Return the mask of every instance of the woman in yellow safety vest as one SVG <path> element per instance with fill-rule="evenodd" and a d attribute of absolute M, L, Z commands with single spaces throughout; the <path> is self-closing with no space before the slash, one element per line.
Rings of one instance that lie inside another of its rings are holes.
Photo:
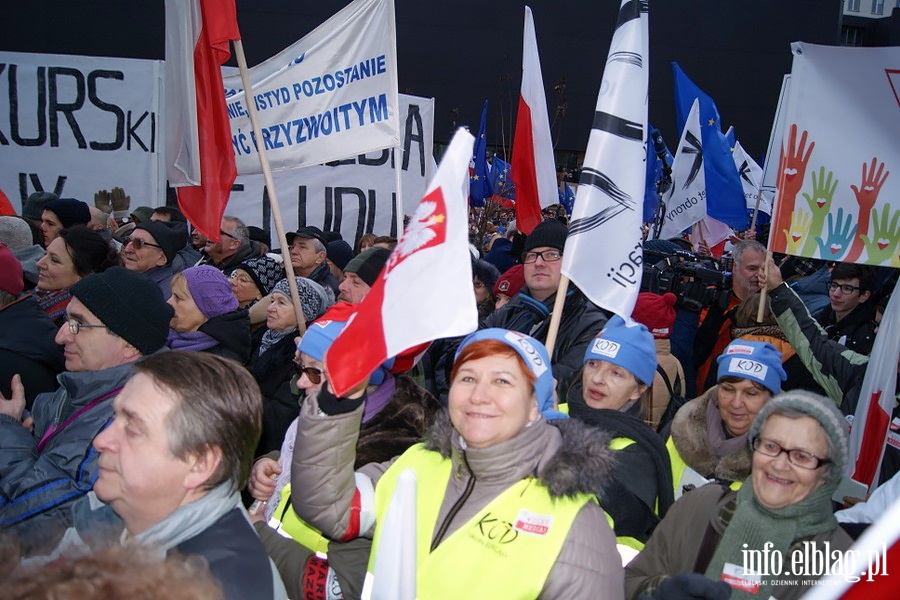
<path fill-rule="evenodd" d="M 363 385 L 338 399 L 327 385 L 302 406 L 297 438 L 305 441 L 293 449 L 292 484 L 306 491 L 292 502 L 299 516 L 333 539 L 374 536 L 363 597 L 395 597 L 401 587 L 415 591 L 416 598 L 621 598 L 624 594 L 622 568 L 612 532 L 594 494 L 611 474 L 611 456 L 607 435 L 573 420 L 557 428 L 546 419 L 563 417 L 551 408 L 554 384 L 548 354 L 541 343 L 522 333 L 493 328 L 472 333 L 460 345 L 451 371 L 448 415 L 433 426 L 425 443 L 414 446 L 390 462 L 367 464 L 354 473 L 355 447 L 365 396 Z M 416 568 L 394 570 L 398 561 Z M 412 474 L 416 478 L 413 489 L 405 482 Z"/>
<path fill-rule="evenodd" d="M 670 461 L 662 438 L 642 420 L 644 398 L 656 372 L 657 360 L 654 338 L 645 326 L 638 323 L 629 326 L 616 314 L 607 323 L 601 332 L 587 345 L 580 381 L 571 387 L 567 395 L 567 409 L 571 417 L 598 427 L 612 436 L 610 447 L 616 451 L 616 463 L 612 478 L 601 501 L 602 508 L 614 519 L 614 529 L 620 542 L 639 551 L 674 500 Z"/>

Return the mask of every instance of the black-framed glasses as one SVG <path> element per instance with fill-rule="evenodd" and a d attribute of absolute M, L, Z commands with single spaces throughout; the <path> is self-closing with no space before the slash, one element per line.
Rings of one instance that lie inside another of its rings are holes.
<path fill-rule="evenodd" d="M 754 451 L 770 457 L 775 458 L 779 456 L 783 453 L 787 453 L 788 461 L 795 466 L 807 470 L 814 470 L 825 464 L 833 462 L 826 458 L 820 458 L 806 450 L 785 448 L 776 442 L 765 438 L 757 437 L 752 441 L 752 447 Z"/>
<path fill-rule="evenodd" d="M 106 326 L 102 324 L 88 324 L 82 323 L 75 319 L 71 318 L 66 321 L 68 326 L 69 330 L 73 336 L 78 334 L 80 329 L 85 328 L 106 328 Z"/>
<path fill-rule="evenodd" d="M 832 281 L 828 284 L 829 291 L 834 291 L 839 289 L 845 294 L 851 294 L 855 291 L 857 292 L 861 292 L 863 288 L 854 286 L 847 284 L 840 284 L 836 282 Z"/>
<path fill-rule="evenodd" d="M 555 262 L 560 260 L 562 256 L 561 252 L 557 250 L 544 250 L 546 251 L 538 252 L 531 251 L 525 253 L 523 259 L 523 263 L 535 263 L 538 257 L 542 258 L 544 262 Z"/>
<path fill-rule="evenodd" d="M 306 367 L 294 360 L 292 363 L 293 368 L 298 377 L 306 375 L 310 382 L 316 385 L 320 384 L 322 381 L 322 377 L 324 372 L 320 369 L 313 367 Z"/>
<path fill-rule="evenodd" d="M 220 235 L 223 235 L 232 239 L 233 239 L 237 240 L 238 238 L 232 234 L 224 231 L 225 230 L 220 230 Z"/>
<path fill-rule="evenodd" d="M 123 247 L 131 244 L 135 250 L 141 250 L 145 246 L 149 246 L 157 248 L 161 250 L 164 249 L 160 245 L 145 241 L 141 238 L 133 237 L 125 238 Z"/>

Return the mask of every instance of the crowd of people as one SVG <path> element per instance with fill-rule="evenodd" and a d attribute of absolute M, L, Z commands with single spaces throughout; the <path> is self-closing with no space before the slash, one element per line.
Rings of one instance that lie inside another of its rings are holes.
<path fill-rule="evenodd" d="M 176 207 L 123 209 L 39 192 L 29 197 L 20 216 L 0 216 L 0 521 L 5 597 L 31 597 L 37 577 L 69 597 L 92 594 L 86 589 L 152 589 L 171 597 L 311 598 L 399 597 L 407 581 L 390 569 L 405 555 L 414 564 L 413 593 L 420 598 L 800 598 L 823 572 L 813 565 L 792 582 L 775 580 L 745 563 L 748 550 L 790 554 L 806 543 L 841 551 L 897 497 L 900 444 L 888 443 L 873 498 L 835 497 L 849 462 L 848 417 L 855 413 L 877 327 L 898 273 L 866 266 L 770 258 L 757 240 L 735 238 L 730 248 L 731 278 L 715 302 L 698 310 L 666 289 L 641 292 L 632 315 L 611 315 L 571 284 L 565 289 L 555 344 L 545 347 L 554 313 L 567 237 L 566 218 L 553 210 L 527 235 L 517 232 L 510 210 L 470 216 L 472 285 L 480 326 L 463 338 L 435 340 L 392 357 L 343 397 L 335 394 L 324 359 L 326 352 L 374 286 L 398 240 L 369 233 L 354 241 L 309 225 L 287 234 L 284 251 L 273 251 L 269 233 L 226 214 L 216 242 L 191 227 Z M 292 305 L 290 283 L 296 284 L 301 310 Z"/>

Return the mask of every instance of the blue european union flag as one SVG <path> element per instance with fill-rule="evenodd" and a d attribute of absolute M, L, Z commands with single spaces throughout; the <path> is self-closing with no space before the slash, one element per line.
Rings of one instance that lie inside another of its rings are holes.
<path fill-rule="evenodd" d="M 667 147 L 659 130 L 648 123 L 648 154 L 646 164 L 646 174 L 645 195 L 643 205 L 643 223 L 649 223 L 654 221 L 660 200 L 657 190 L 657 185 L 664 172 L 664 167 L 671 168 L 674 158 Z"/>
<path fill-rule="evenodd" d="M 565 209 L 567 215 L 571 216 L 574 205 L 575 198 L 575 194 L 569 186 L 567 182 L 564 182 L 564 188 L 559 191 L 559 201 Z"/>
<path fill-rule="evenodd" d="M 707 211 L 710 216 L 737 229 L 746 229 L 749 225 L 742 185 L 730 151 L 731 146 L 721 130 L 719 113 L 713 99 L 693 83 L 681 69 L 677 63 L 672 62 L 675 84 L 676 116 L 679 131 L 682 131 L 694 99 L 699 99 L 700 116 L 703 150 L 703 160 L 707 194 Z"/>
<path fill-rule="evenodd" d="M 515 187 L 510 177 L 511 165 L 495 155 L 492 159 L 491 178 L 491 184 L 494 194 L 509 199 L 515 199 Z"/>
<path fill-rule="evenodd" d="M 478 135 L 475 141 L 474 150 L 474 172 L 470 178 L 470 204 L 474 207 L 483 207 L 485 199 L 493 195 L 489 178 L 486 157 L 486 123 L 488 108 L 488 100 L 484 99 Z"/>

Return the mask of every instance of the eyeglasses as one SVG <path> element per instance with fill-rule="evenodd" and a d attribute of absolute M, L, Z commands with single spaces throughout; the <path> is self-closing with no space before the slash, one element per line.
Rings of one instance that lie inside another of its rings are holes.
<path fill-rule="evenodd" d="M 847 284 L 839 284 L 833 281 L 828 283 L 828 287 L 829 291 L 834 291 L 839 289 L 845 294 L 851 294 L 855 291 L 859 292 L 863 291 L 861 287 L 857 287 Z"/>
<path fill-rule="evenodd" d="M 542 258 L 544 262 L 555 262 L 560 260 L 562 256 L 562 253 L 556 250 L 547 250 L 540 252 L 528 252 L 524 254 L 523 262 L 527 264 L 536 262 L 538 257 Z"/>
<path fill-rule="evenodd" d="M 106 328 L 106 326 L 101 324 L 94 324 L 96 325 L 82 323 L 74 318 L 69 318 L 66 322 L 68 326 L 69 330 L 73 336 L 78 334 L 80 329 L 85 328 Z"/>
<path fill-rule="evenodd" d="M 776 442 L 763 438 L 758 437 L 753 440 L 752 446 L 753 450 L 767 456 L 774 458 L 779 456 L 783 453 L 787 453 L 788 461 L 795 466 L 807 470 L 814 470 L 825 464 L 831 463 L 831 459 L 826 459 L 820 458 L 809 452 L 801 449 L 792 449 L 784 448 Z"/>
<path fill-rule="evenodd" d="M 141 250 L 145 246 L 149 246 L 157 248 L 161 250 L 163 249 L 162 246 L 152 243 L 146 241 L 141 238 L 129 237 L 124 240 L 124 246 L 131 244 L 135 250 Z"/>
<path fill-rule="evenodd" d="M 223 231 L 225 230 L 220 230 L 220 234 L 235 240 L 238 239 L 237 237 L 230 233 Z"/>
<path fill-rule="evenodd" d="M 317 385 L 322 382 L 323 371 L 314 367 L 306 367 L 296 361 L 292 361 L 292 365 L 295 372 L 299 377 L 305 374 L 312 384 Z"/>
<path fill-rule="evenodd" d="M 255 282 L 251 279 L 248 275 L 241 273 L 238 270 L 231 272 L 230 279 L 242 284 L 251 284 Z"/>

